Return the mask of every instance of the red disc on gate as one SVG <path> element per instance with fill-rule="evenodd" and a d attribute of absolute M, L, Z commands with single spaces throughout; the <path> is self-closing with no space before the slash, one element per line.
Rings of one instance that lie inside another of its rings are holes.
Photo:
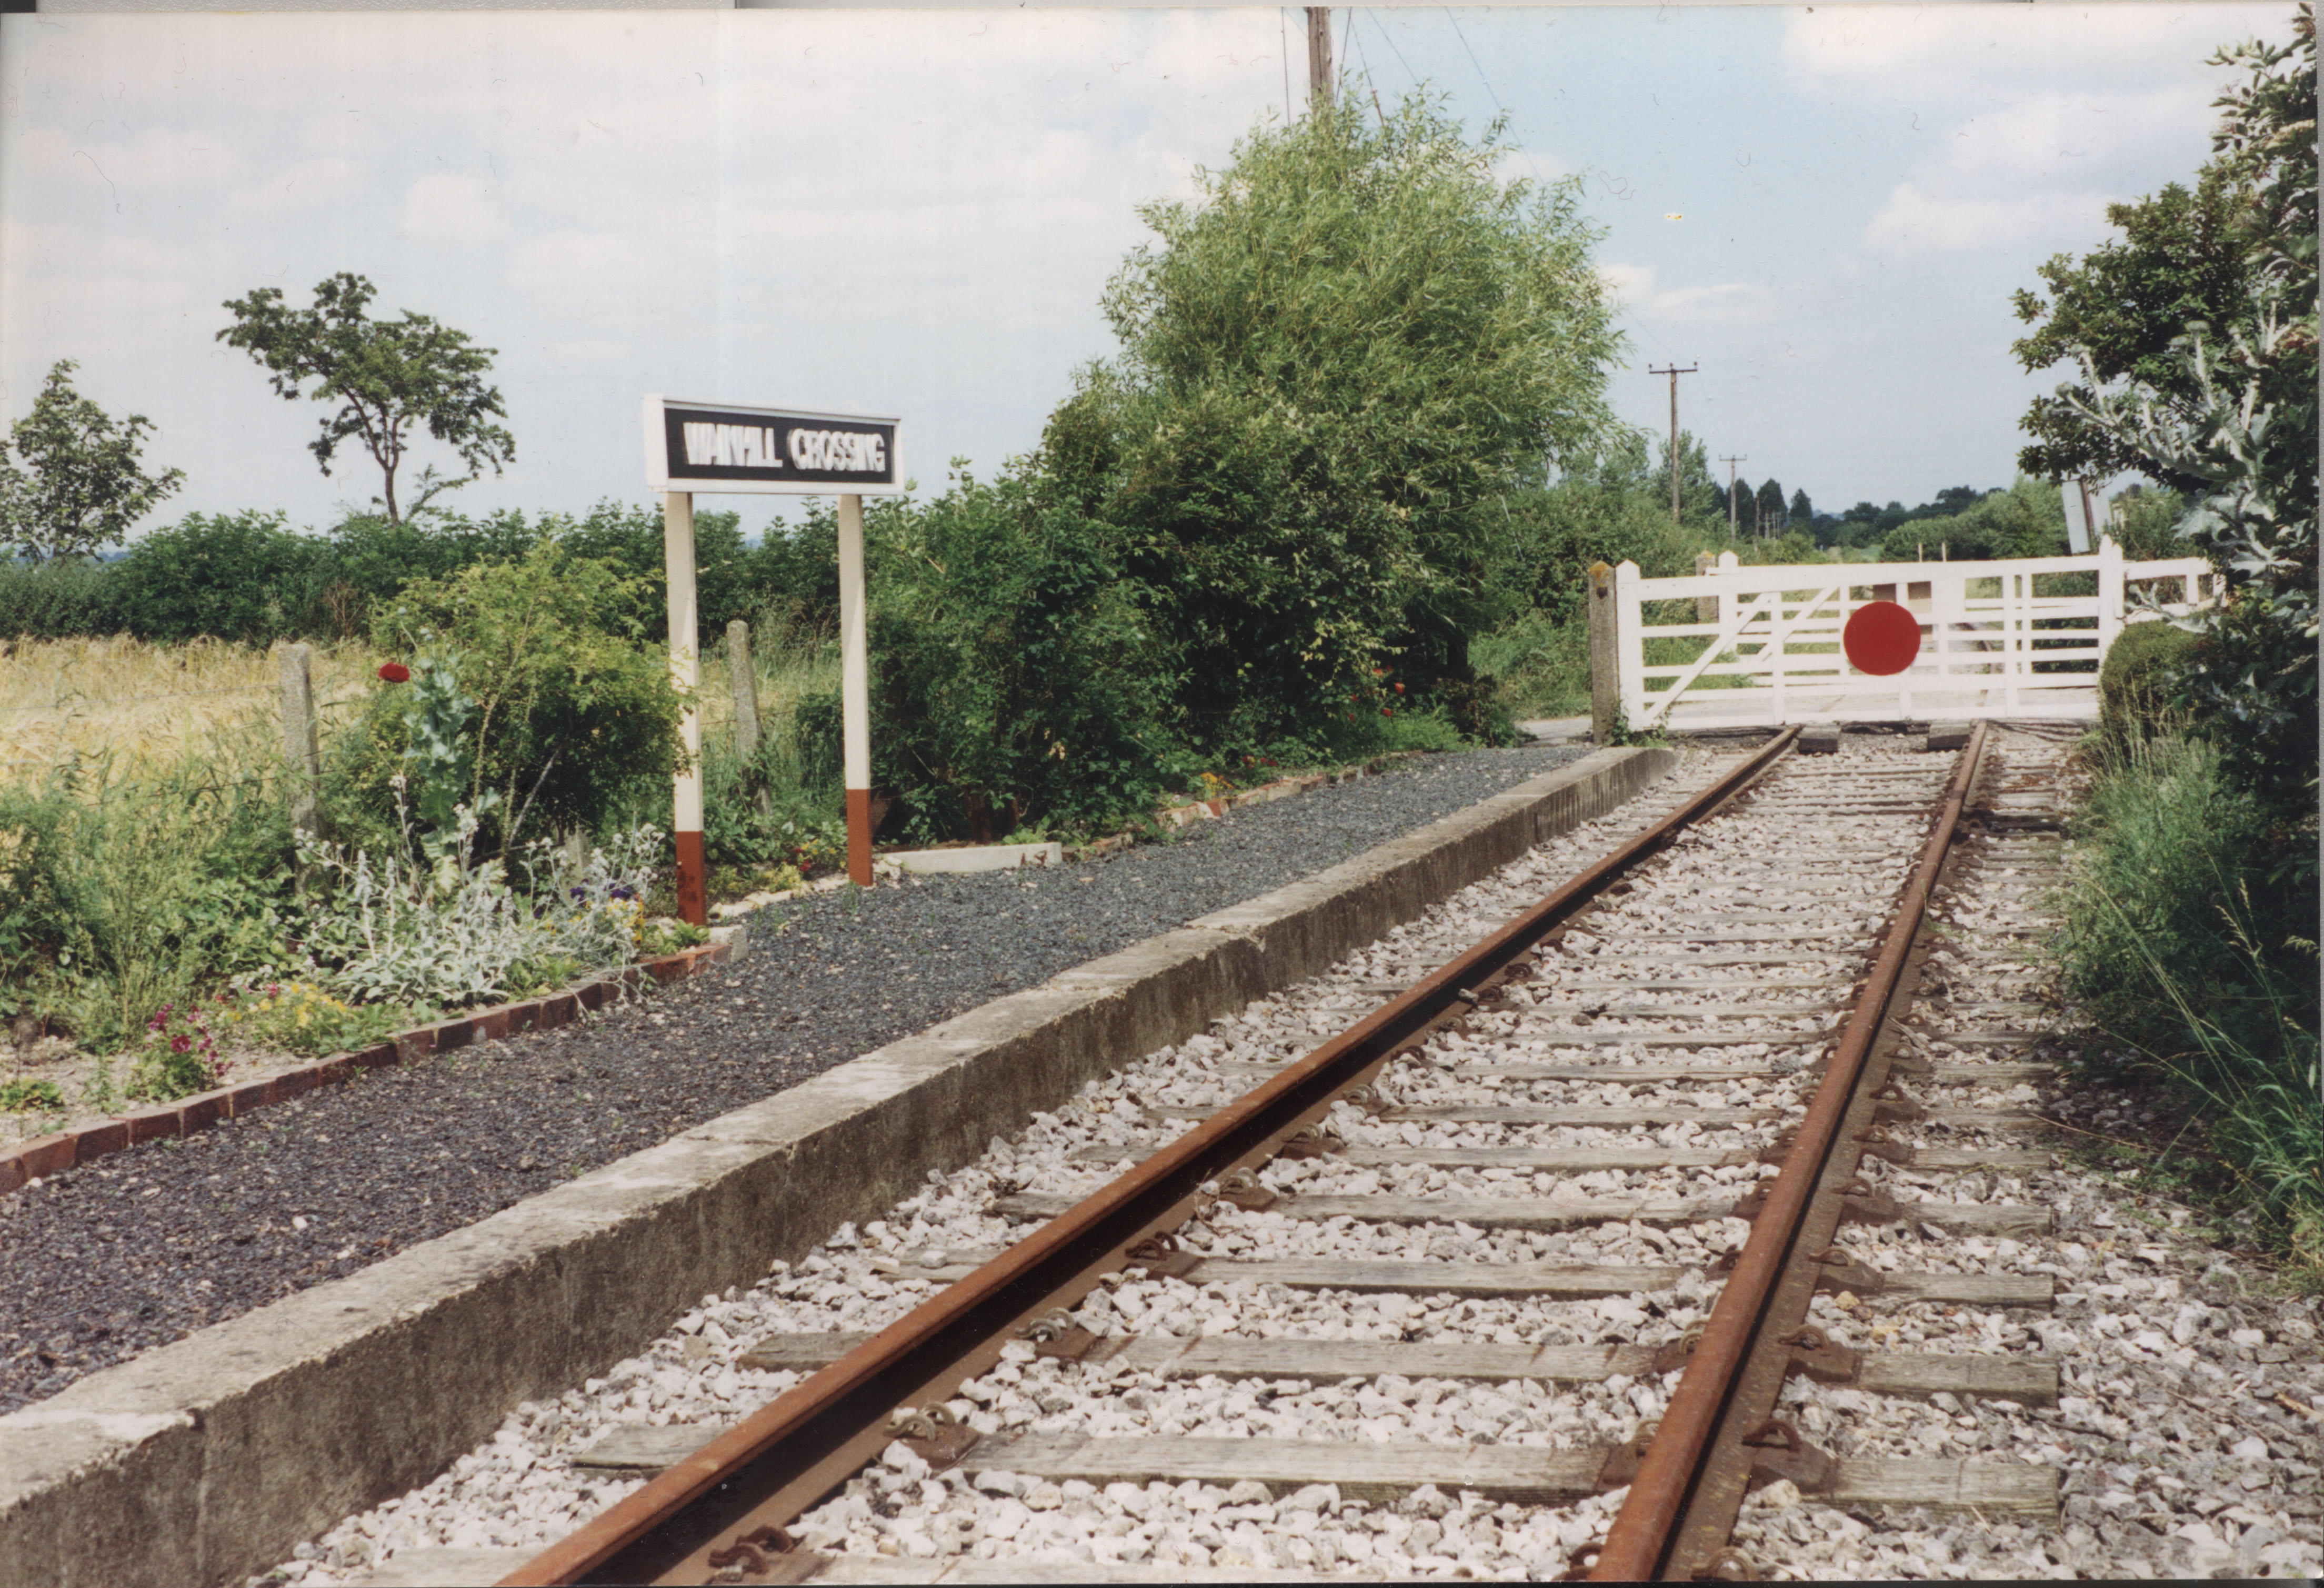
<path fill-rule="evenodd" d="M 1859 607 L 1849 617 L 1842 633 L 1843 649 L 1849 661 L 1858 670 L 1874 676 L 1891 676 L 1904 671 L 1917 658 L 1921 646 L 1921 623 L 1908 608 L 1890 601 L 1874 601 Z"/>

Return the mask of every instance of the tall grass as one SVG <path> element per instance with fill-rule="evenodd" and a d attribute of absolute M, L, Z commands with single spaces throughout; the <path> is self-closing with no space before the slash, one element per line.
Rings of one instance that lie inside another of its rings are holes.
<path fill-rule="evenodd" d="M 2264 821 L 2251 799 L 2223 777 L 2218 751 L 2202 743 L 2164 738 L 2115 746 L 2076 819 L 2081 835 L 2066 893 L 2066 927 L 2061 941 L 2068 983 L 2093 1023 L 2181 1100 L 2201 1134 L 2216 1187 L 2307 1288 L 2324 1286 L 2324 1079 L 2319 1069 L 2316 900 L 2269 871 Z"/>
<path fill-rule="evenodd" d="M 179 769 L 190 756 L 212 759 L 214 771 L 236 777 L 271 773 L 281 762 L 279 664 L 274 651 L 208 639 L 166 646 L 120 636 L 102 639 L 14 640 L 0 651 L 0 783 L 39 784 L 53 768 L 110 758 L 112 777 L 134 776 L 145 765 Z M 318 708 L 327 728 L 334 714 L 361 695 L 377 661 L 365 646 L 350 643 L 316 647 L 310 669 Z"/>
<path fill-rule="evenodd" d="M 84 1046 L 100 1053 L 118 1050 L 157 1009 L 217 978 L 271 968 L 285 955 L 280 919 L 291 849 L 287 801 L 278 781 L 220 777 L 211 757 L 194 752 L 165 762 L 148 762 L 131 778 L 108 758 L 67 763 L 33 786 L 0 782 L 0 997 L 9 1013 L 21 1005 L 59 1016 Z"/>
<path fill-rule="evenodd" d="M 1591 709 L 1591 682 L 1586 623 L 1580 620 L 1558 623 L 1546 613 L 1536 608 L 1495 632 L 1472 640 L 1469 656 L 1479 670 L 1498 679 L 1500 702 L 1517 718 L 1549 717 L 1585 714 Z"/>

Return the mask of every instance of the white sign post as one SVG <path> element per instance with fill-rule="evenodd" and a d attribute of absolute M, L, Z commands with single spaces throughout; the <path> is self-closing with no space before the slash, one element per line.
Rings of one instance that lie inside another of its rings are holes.
<path fill-rule="evenodd" d="M 687 766 L 674 780 L 674 826 L 679 916 L 696 926 L 707 924 L 698 713 L 694 700 L 700 680 L 691 497 L 696 493 L 837 495 L 839 503 L 844 760 L 850 877 L 861 886 L 872 882 L 866 612 L 863 575 L 862 496 L 901 493 L 897 418 L 739 406 L 653 396 L 645 398 L 643 417 L 650 485 L 664 495 L 671 671 L 685 705 L 681 730 Z"/>

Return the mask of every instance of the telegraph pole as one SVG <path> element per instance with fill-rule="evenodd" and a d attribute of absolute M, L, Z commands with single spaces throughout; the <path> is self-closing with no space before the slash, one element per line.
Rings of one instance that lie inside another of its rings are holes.
<path fill-rule="evenodd" d="M 1730 477 L 1729 496 L 1730 521 L 1730 540 L 1736 537 L 1738 527 L 1738 512 L 1734 492 L 1736 472 L 1734 465 L 1741 461 L 1748 461 L 1748 455 L 1724 456 L 1720 460 L 1729 462 Z"/>
<path fill-rule="evenodd" d="M 1306 6 L 1311 108 L 1328 100 L 1333 93 L 1333 73 L 1331 30 L 1331 8 L 1327 6 Z"/>
<path fill-rule="evenodd" d="M 1674 526 L 1681 522 L 1681 496 L 1677 445 L 1678 429 L 1677 414 L 1677 379 L 1680 374 L 1697 373 L 1697 366 L 1691 365 L 1682 370 L 1675 365 L 1660 370 L 1650 367 L 1648 374 L 1667 374 L 1670 378 L 1670 454 L 1672 503 Z"/>

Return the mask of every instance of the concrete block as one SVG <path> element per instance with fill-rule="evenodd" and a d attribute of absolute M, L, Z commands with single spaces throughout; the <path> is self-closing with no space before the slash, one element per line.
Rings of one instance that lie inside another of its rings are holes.
<path fill-rule="evenodd" d="M 1931 723 L 1924 748 L 1928 752 L 1957 752 L 1966 748 L 1972 726 L 1965 721 Z"/>
<path fill-rule="evenodd" d="M 1836 753 L 1840 746 L 1840 730 L 1835 725 L 1812 725 L 1804 728 L 1795 743 L 1795 748 L 1800 753 L 1813 754 Z"/>
<path fill-rule="evenodd" d="M 1055 842 L 892 852 L 880 857 L 905 872 L 925 874 L 980 872 L 1030 866 L 1061 866 L 1064 863 L 1063 845 Z"/>

